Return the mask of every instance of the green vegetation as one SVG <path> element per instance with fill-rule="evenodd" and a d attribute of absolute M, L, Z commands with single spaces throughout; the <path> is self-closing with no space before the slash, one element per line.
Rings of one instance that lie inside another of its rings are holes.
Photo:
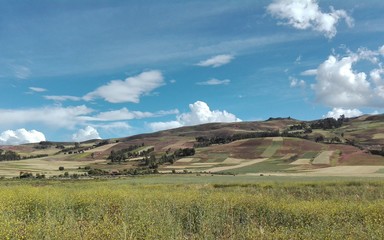
<path fill-rule="evenodd" d="M 0 182 L 0 239 L 384 239 L 384 199 L 384 183 L 380 181 L 353 181 L 272 183 L 272 182 L 196 184 L 156 184 L 162 177 L 102 181 L 75 181 L 9 180 Z M 237 179 L 228 175 L 227 179 Z M 148 181 L 147 185 L 139 181 Z M 219 178 L 221 183 L 226 178 Z"/>
<path fill-rule="evenodd" d="M 283 141 L 282 140 L 280 141 L 272 141 L 271 145 L 265 149 L 265 150 L 261 155 L 261 157 L 268 158 L 272 157 L 276 152 L 278 150 L 279 150 L 282 145 Z"/>
<path fill-rule="evenodd" d="M 230 170 L 230 172 L 235 174 L 256 173 L 265 173 L 280 172 L 284 172 L 288 170 L 286 169 L 292 168 L 292 165 L 287 164 L 284 160 L 278 159 L 274 159 L 272 160 L 268 160 L 248 166 L 240 168 L 238 168 Z"/>

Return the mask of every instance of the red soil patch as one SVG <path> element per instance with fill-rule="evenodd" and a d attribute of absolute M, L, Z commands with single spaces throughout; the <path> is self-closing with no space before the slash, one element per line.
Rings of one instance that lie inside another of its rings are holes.
<path fill-rule="evenodd" d="M 284 138 L 283 144 L 278 153 L 284 155 L 289 153 L 293 153 L 300 154 L 307 152 L 311 152 L 320 151 L 324 149 L 326 147 L 322 144 L 321 144 L 307 140 L 301 139 L 294 139 Z"/>

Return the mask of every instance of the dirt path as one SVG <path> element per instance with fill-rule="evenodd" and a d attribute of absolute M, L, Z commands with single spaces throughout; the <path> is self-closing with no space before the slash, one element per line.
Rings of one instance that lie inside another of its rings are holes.
<path fill-rule="evenodd" d="M 226 166 L 216 167 L 209 169 L 206 170 L 206 172 L 216 172 L 225 171 L 229 170 L 243 167 L 251 165 L 267 160 L 269 158 L 262 158 L 260 159 L 256 159 L 247 161 L 234 166 Z"/>
<path fill-rule="evenodd" d="M 332 156 L 333 152 L 334 151 L 325 151 L 321 152 L 313 161 L 312 164 L 325 164 L 329 165 L 330 163 L 330 157 Z"/>

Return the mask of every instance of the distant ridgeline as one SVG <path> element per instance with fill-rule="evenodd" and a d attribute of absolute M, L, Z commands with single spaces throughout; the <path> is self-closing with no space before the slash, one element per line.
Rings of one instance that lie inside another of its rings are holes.
<path fill-rule="evenodd" d="M 308 139 L 308 134 L 312 132 L 312 129 L 324 129 L 324 130 L 337 128 L 341 127 L 343 123 L 348 121 L 349 119 L 342 115 L 337 119 L 331 118 L 327 118 L 310 122 L 302 122 L 297 124 L 291 125 L 288 128 L 281 132 L 278 130 L 261 131 L 255 132 L 241 133 L 237 133 L 232 135 L 210 136 L 199 136 L 195 138 L 197 142 L 194 144 L 194 148 L 207 147 L 213 144 L 226 144 L 235 141 L 243 139 L 257 138 L 274 137 L 292 137 Z M 313 140 L 317 142 L 324 142 L 326 139 L 322 136 L 316 136 Z M 329 143 L 339 143 L 342 141 L 337 137 L 328 140 Z M 286 118 L 270 118 L 266 121 L 281 120 Z"/>

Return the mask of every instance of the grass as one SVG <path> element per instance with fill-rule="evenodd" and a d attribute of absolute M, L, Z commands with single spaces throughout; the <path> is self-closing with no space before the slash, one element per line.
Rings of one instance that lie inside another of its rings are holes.
<path fill-rule="evenodd" d="M 277 151 L 278 150 L 281 148 L 283 141 L 272 141 L 271 145 L 267 147 L 263 153 L 262 152 L 261 157 L 265 158 L 269 158 L 273 156 Z"/>
<path fill-rule="evenodd" d="M 255 173 L 278 172 L 286 171 L 288 168 L 292 168 L 292 165 L 287 164 L 284 160 L 276 159 L 273 160 L 268 160 L 258 163 L 248 166 L 231 170 L 229 171 L 236 174 Z"/>
<path fill-rule="evenodd" d="M 302 158 L 314 159 L 319 153 L 317 152 L 310 151 L 312 152 L 304 152 L 306 153 L 302 154 Z"/>
<path fill-rule="evenodd" d="M 0 239 L 382 239 L 384 235 L 384 199 L 384 183 L 380 181 L 355 181 L 348 180 L 317 182 L 257 182 L 259 178 L 253 177 L 253 182 L 236 182 L 228 179 L 238 179 L 232 176 L 219 177 L 220 182 L 212 183 L 198 183 L 196 179 L 216 179 L 216 177 L 167 176 L 163 177 L 138 178 L 100 181 L 0 181 Z M 161 183 L 161 179 L 174 180 L 170 184 Z M 183 178 L 187 181 L 193 181 L 188 184 L 176 180 Z M 246 178 L 238 178 L 242 181 Z"/>

